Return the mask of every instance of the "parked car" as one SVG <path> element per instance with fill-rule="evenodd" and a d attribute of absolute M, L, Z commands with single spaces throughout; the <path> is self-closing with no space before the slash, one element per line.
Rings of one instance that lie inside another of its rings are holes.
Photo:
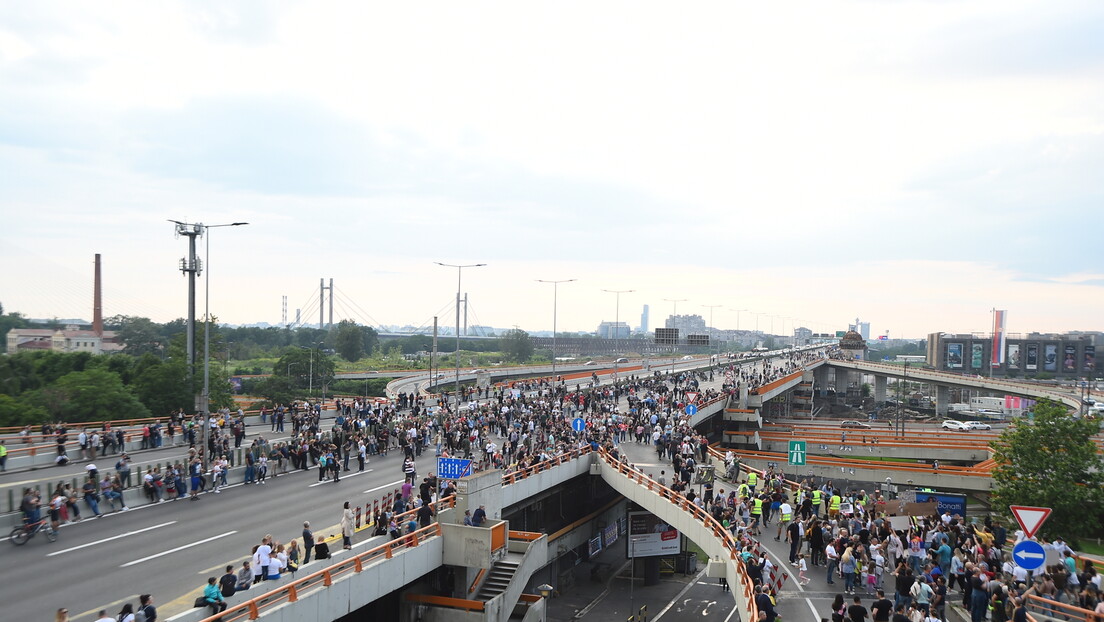
<path fill-rule="evenodd" d="M 969 424 L 961 421 L 948 419 L 948 420 L 943 421 L 942 426 L 943 429 L 959 431 L 968 431 L 972 429 Z"/>
<path fill-rule="evenodd" d="M 990 424 L 978 421 L 967 422 L 971 430 L 990 430 L 992 429 Z"/>
<path fill-rule="evenodd" d="M 840 427 L 843 428 L 870 429 L 871 429 L 871 426 L 867 424 L 860 421 L 852 420 L 846 420 L 841 422 Z"/>

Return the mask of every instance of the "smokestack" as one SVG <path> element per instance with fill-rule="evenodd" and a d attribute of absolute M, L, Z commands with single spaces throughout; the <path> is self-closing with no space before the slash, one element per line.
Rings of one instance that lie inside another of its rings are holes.
<path fill-rule="evenodd" d="M 98 252 L 95 256 L 94 283 L 93 331 L 99 338 L 103 336 L 102 294 L 101 271 L 101 256 Z"/>

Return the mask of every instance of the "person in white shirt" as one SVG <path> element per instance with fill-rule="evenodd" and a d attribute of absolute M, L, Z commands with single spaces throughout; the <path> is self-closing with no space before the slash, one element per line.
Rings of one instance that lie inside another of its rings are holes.
<path fill-rule="evenodd" d="M 94 622 L 116 622 L 112 616 L 108 615 L 106 610 L 101 610 L 98 615 L 99 615 L 98 619 Z"/>
<path fill-rule="evenodd" d="M 262 540 L 261 544 L 258 548 L 255 555 L 255 567 L 260 570 L 261 580 L 266 580 L 269 573 L 269 566 L 271 561 L 272 549 L 270 544 L 272 540 L 271 535 L 266 535 Z"/>

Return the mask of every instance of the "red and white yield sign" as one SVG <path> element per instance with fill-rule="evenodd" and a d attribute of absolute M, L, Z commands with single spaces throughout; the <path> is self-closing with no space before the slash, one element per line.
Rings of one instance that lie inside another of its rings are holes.
<path fill-rule="evenodd" d="M 696 403 L 699 393 L 695 392 L 685 392 L 686 401 L 691 404 Z"/>
<path fill-rule="evenodd" d="M 1013 505 L 1009 507 L 1024 533 L 1026 538 L 1032 538 L 1052 512 L 1051 508 L 1044 507 L 1022 506 Z"/>

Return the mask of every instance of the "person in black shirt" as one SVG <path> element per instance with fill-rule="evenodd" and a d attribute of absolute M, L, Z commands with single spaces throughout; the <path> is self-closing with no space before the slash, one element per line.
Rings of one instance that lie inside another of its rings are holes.
<path fill-rule="evenodd" d="M 232 565 L 228 565 L 226 568 L 226 573 L 219 580 L 220 590 L 224 598 L 229 598 L 235 594 L 237 582 L 237 576 Z"/>
<path fill-rule="evenodd" d="M 866 622 L 868 614 L 868 610 L 862 605 L 860 596 L 856 595 L 853 600 L 853 604 L 848 609 L 848 616 L 851 622 Z"/>
<path fill-rule="evenodd" d="M 877 600 L 872 604 L 871 609 L 873 622 L 889 622 L 893 607 L 893 603 L 885 597 L 884 590 L 878 588 L 877 593 Z"/>
<path fill-rule="evenodd" d="M 897 606 L 893 616 L 891 622 L 910 622 L 908 617 L 905 612 L 906 610 L 906 605 L 902 603 Z"/>
<path fill-rule="evenodd" d="M 754 600 L 757 608 L 760 613 L 765 614 L 765 617 L 761 618 L 765 622 L 774 622 L 777 616 L 773 603 L 769 595 L 764 592 L 762 585 L 757 585 L 755 589 L 755 595 Z"/>
<path fill-rule="evenodd" d="M 303 528 L 302 535 L 304 547 L 304 556 L 303 563 L 304 565 L 310 562 L 311 554 L 315 545 L 313 533 L 311 530 L 309 521 L 305 521 L 303 524 Z"/>

